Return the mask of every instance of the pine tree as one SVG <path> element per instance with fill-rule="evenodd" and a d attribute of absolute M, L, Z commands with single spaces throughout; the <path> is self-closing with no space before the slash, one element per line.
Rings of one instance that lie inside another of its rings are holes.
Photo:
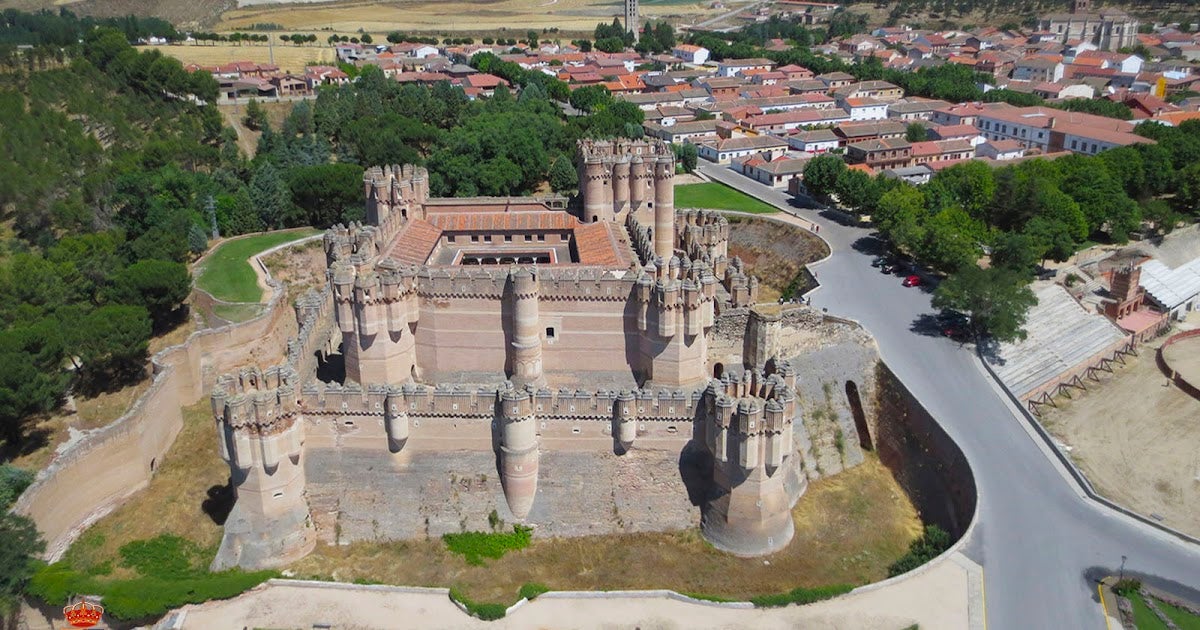
<path fill-rule="evenodd" d="M 297 214 L 292 204 L 290 190 L 282 175 L 271 162 L 267 161 L 258 168 L 251 179 L 249 192 L 251 201 L 265 225 L 275 229 L 291 226 L 291 222 Z"/>

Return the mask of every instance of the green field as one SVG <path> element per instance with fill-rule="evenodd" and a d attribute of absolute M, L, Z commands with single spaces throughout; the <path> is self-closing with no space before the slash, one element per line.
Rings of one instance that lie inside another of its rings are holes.
<path fill-rule="evenodd" d="M 1141 593 L 1130 593 L 1129 598 L 1133 607 L 1133 616 L 1135 627 L 1139 630 L 1167 630 L 1167 626 L 1163 624 L 1145 602 Z"/>
<path fill-rule="evenodd" d="M 263 299 L 262 291 L 258 285 L 255 273 L 249 262 L 249 257 L 278 245 L 319 233 L 316 229 L 306 228 L 299 230 L 271 232 L 224 243 L 206 259 L 197 280 L 197 286 L 219 300 L 230 302 L 258 303 Z"/>
<path fill-rule="evenodd" d="M 728 210 L 759 214 L 777 213 L 778 209 L 761 201 L 720 183 L 702 183 L 675 186 L 675 208 L 694 208 Z"/>
<path fill-rule="evenodd" d="M 1180 608 L 1179 608 L 1160 600 L 1155 603 L 1161 611 L 1181 630 L 1200 630 L 1200 617 Z"/>

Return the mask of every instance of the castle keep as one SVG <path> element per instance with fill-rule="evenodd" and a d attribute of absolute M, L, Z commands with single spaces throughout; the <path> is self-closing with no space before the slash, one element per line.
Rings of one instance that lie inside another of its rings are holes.
<path fill-rule="evenodd" d="M 366 218 L 362 224 L 334 227 L 324 235 L 328 286 L 297 301 L 300 332 L 282 365 L 222 375 L 211 395 L 222 457 L 229 463 L 237 497 L 215 566 L 275 567 L 305 555 L 356 491 L 368 492 L 380 512 L 364 536 L 400 538 L 421 530 L 433 536 L 446 520 L 438 505 L 406 505 L 399 496 L 429 501 L 431 490 L 414 481 L 415 471 L 442 466 L 471 496 L 462 523 L 478 518 L 494 500 L 487 472 L 498 476 L 502 516 L 551 528 L 561 505 L 538 484 L 564 482 L 574 471 L 556 463 L 569 452 L 619 459 L 637 467 L 657 458 L 693 472 L 686 495 L 699 507 L 702 532 L 715 546 L 740 554 L 757 555 L 783 548 L 792 537 L 791 509 L 807 486 L 794 431 L 800 422 L 795 369 L 778 354 L 779 319 L 745 310 L 757 300 L 758 283 L 728 251 L 729 223 L 719 215 L 701 211 L 675 212 L 673 194 L 675 162 L 669 147 L 659 141 L 580 141 L 578 162 L 582 202 L 571 212 L 564 198 L 429 198 L 426 170 L 410 166 L 375 167 L 365 172 Z M 708 348 L 717 321 L 738 312 L 746 321 L 741 370 L 712 365 Z M 593 492 L 636 503 L 638 491 L 620 487 L 619 479 L 573 479 Z M 338 532 L 366 525 L 335 521 Z M 352 472 L 367 481 L 347 482 Z"/>

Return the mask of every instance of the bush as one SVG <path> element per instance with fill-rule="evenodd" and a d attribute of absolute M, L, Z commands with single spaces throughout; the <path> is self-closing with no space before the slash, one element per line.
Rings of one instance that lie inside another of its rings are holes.
<path fill-rule="evenodd" d="M 900 575 L 921 566 L 939 555 L 949 548 L 952 542 L 949 534 L 937 525 L 926 525 L 922 537 L 911 543 L 908 553 L 899 559 L 889 567 L 889 577 Z"/>
<path fill-rule="evenodd" d="M 786 593 L 751 597 L 750 601 L 757 607 L 780 607 L 795 604 L 803 605 L 836 597 L 851 591 L 854 587 L 850 585 L 831 585 L 808 589 L 800 587 Z"/>
<path fill-rule="evenodd" d="M 548 586 L 538 583 L 524 583 L 519 590 L 519 596 L 527 600 L 533 600 L 538 596 L 551 590 Z"/>
<path fill-rule="evenodd" d="M 483 565 L 483 557 L 497 559 L 510 551 L 522 549 L 528 546 L 531 540 L 531 528 L 519 525 L 514 525 L 512 533 L 468 532 L 443 535 L 443 539 L 449 550 L 464 556 L 468 564 L 477 565 Z"/>
<path fill-rule="evenodd" d="M 490 603 L 483 603 L 475 602 L 466 597 L 460 590 L 452 587 L 449 592 L 450 599 L 464 606 L 470 615 L 486 621 L 497 620 L 503 618 L 506 614 L 507 608 L 504 604 Z"/>
<path fill-rule="evenodd" d="M 0 466 L 0 510 L 7 510 L 34 480 L 34 474 L 29 471 L 5 464 Z"/>
<path fill-rule="evenodd" d="M 1122 578 L 1112 588 L 1113 591 L 1119 595 L 1126 596 L 1141 591 L 1142 584 L 1140 580 L 1133 578 Z"/>
<path fill-rule="evenodd" d="M 52 605 L 65 605 L 71 596 L 81 594 L 97 595 L 101 597 L 107 613 L 120 620 L 145 620 L 160 616 L 172 609 L 186 604 L 233 597 L 277 575 L 275 571 L 244 572 L 236 569 L 217 573 L 205 573 L 182 579 L 163 579 L 155 577 L 146 577 L 124 580 L 103 580 L 83 574 L 66 563 L 62 562 L 42 567 L 31 579 L 27 592 Z"/>
<path fill-rule="evenodd" d="M 136 571 L 140 577 L 118 580 L 102 579 L 113 570 L 111 562 L 103 562 L 82 572 L 66 561 L 40 567 L 30 581 L 27 592 L 54 606 L 65 604 L 72 595 L 86 594 L 100 596 L 108 613 L 120 620 L 145 620 L 160 616 L 170 610 L 185 604 L 233 597 L 279 574 L 274 571 L 246 572 L 236 569 L 213 573 L 207 571 L 206 566 L 211 558 L 194 542 L 174 535 L 164 534 L 154 538 L 127 543 L 119 549 L 122 565 Z"/>

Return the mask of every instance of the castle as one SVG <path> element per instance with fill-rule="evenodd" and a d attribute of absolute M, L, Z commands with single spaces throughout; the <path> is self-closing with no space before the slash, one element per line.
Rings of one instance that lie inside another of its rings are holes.
<path fill-rule="evenodd" d="M 759 555 L 783 548 L 793 536 L 791 509 L 807 487 L 794 429 L 801 432 L 796 371 L 779 353 L 780 317 L 746 310 L 757 301 L 758 283 L 728 251 L 729 223 L 718 214 L 674 209 L 675 158 L 661 141 L 585 140 L 577 147 L 582 203 L 572 213 L 563 198 L 429 198 L 427 171 L 407 165 L 370 168 L 365 174 L 366 218 L 362 224 L 333 227 L 324 236 L 328 284 L 323 292 L 310 292 L 296 302 L 299 330 L 282 365 L 219 376 L 211 398 L 222 458 L 229 463 L 236 499 L 214 567 L 263 567 L 287 564 L 312 550 L 325 512 L 312 506 L 342 501 L 347 491 L 316 491 L 314 475 L 336 484 L 337 470 L 361 467 L 392 480 L 369 496 L 425 490 L 409 488 L 411 467 L 431 462 L 486 479 L 489 467 L 498 473 L 505 516 L 539 525 L 554 511 L 539 492 L 540 466 L 559 451 L 586 450 L 629 458 L 643 447 L 684 454 L 696 463 L 701 533 L 717 547 L 742 555 Z M 715 323 L 733 313 L 742 313 L 741 369 L 727 369 L 708 356 Z M 416 507 L 398 506 L 394 522 L 415 523 Z M 335 368 L 343 360 L 344 378 L 319 378 L 317 373 Z M 389 538 L 388 529 L 373 518 L 374 536 Z M 608 480 L 586 479 L 582 483 L 602 487 Z M 423 529 L 434 533 L 427 513 Z"/>

